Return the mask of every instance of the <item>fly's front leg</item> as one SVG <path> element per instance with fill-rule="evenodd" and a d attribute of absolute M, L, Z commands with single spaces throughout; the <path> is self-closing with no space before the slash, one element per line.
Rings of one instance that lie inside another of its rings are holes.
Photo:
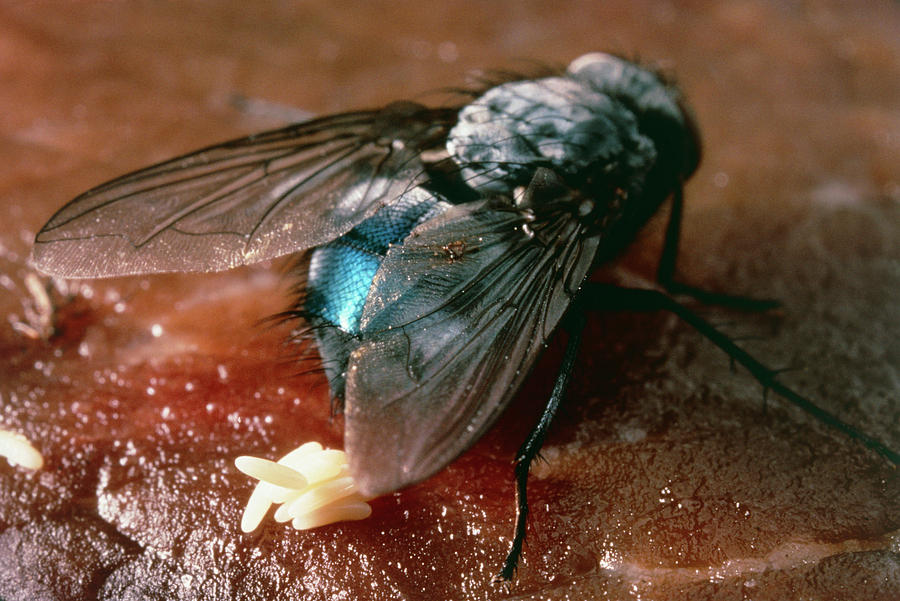
<path fill-rule="evenodd" d="M 716 305 L 746 311 L 767 311 L 779 307 L 781 303 L 772 299 L 758 299 L 709 291 L 687 284 L 676 281 L 677 260 L 683 215 L 683 194 L 682 185 L 675 188 L 672 198 L 670 213 L 665 235 L 664 244 L 657 271 L 657 280 L 665 289 L 673 294 L 689 296 L 705 304 Z"/>
<path fill-rule="evenodd" d="M 742 349 L 730 338 L 718 330 L 710 323 L 665 293 L 656 290 L 628 288 L 598 283 L 589 283 L 583 288 L 581 296 L 588 306 L 599 309 L 630 311 L 667 311 L 672 312 L 725 352 L 735 362 L 745 367 L 764 388 L 772 391 L 829 426 L 846 434 L 886 458 L 894 465 L 900 465 L 900 455 L 879 441 L 863 433 L 778 381 L 777 377 L 780 371 L 766 366 Z"/>
<path fill-rule="evenodd" d="M 527 482 L 531 464 L 538 454 L 560 403 L 567 389 L 578 353 L 586 320 L 584 308 L 577 304 L 571 309 L 568 327 L 569 338 L 552 393 L 537 423 L 518 451 L 515 459 L 516 501 L 516 521 L 513 541 L 502 568 L 495 580 L 508 582 L 514 577 L 522 551 L 527 529 L 527 518 L 529 511 L 527 500 Z"/>

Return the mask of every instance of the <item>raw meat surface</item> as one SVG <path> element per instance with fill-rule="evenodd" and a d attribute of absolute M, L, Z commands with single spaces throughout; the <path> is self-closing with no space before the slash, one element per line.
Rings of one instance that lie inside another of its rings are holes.
<path fill-rule="evenodd" d="M 249 536 L 239 532 L 240 514 L 253 483 L 232 466 L 237 454 L 277 457 L 308 439 L 341 447 L 342 420 L 330 420 L 326 381 L 318 374 L 297 375 L 284 327 L 261 326 L 259 321 L 286 308 L 291 278 L 279 264 L 212 275 L 172 275 L 80 283 L 52 291 L 58 332 L 47 340 L 27 336 L 44 328 L 25 283 L 32 235 L 65 200 L 108 178 L 197 147 L 285 123 L 293 106 L 318 114 L 371 106 L 460 82 L 475 67 L 515 67 L 522 56 L 563 64 L 586 51 L 611 50 L 656 61 L 675 73 L 697 115 L 705 146 L 704 164 L 686 189 L 687 209 L 679 268 L 684 280 L 713 289 L 783 300 L 781 318 L 704 309 L 706 315 L 770 366 L 795 368 L 783 380 L 894 449 L 900 448 L 900 184 L 897 167 L 900 142 L 900 7 L 891 2 L 605 2 L 465 4 L 305 2 L 289 9 L 276 2 L 180 4 L 9 4 L 0 9 L 0 314 L 0 428 L 24 434 L 45 457 L 38 473 L 0 463 L 0 599 L 12 600 L 262 599 L 805 599 L 894 600 L 900 593 L 900 477 L 884 460 L 773 397 L 765 403 L 759 386 L 709 343 L 667 314 L 604 314 L 592 317 L 574 383 L 531 479 L 532 518 L 523 563 L 511 591 L 491 582 L 507 549 L 513 522 L 511 459 L 549 393 L 563 341 L 556 341 L 511 409 L 479 444 L 432 480 L 375 502 L 370 519 L 299 533 L 270 520 Z M 655 221 L 619 267 L 652 278 L 664 225 Z"/>

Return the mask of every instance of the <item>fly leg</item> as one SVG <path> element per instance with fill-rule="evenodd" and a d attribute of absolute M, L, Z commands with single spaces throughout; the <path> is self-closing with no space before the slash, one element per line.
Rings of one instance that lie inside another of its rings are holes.
<path fill-rule="evenodd" d="M 665 289 L 673 294 L 689 296 L 704 304 L 721 306 L 746 311 L 758 311 L 762 312 L 777 308 L 781 304 L 777 301 L 770 299 L 758 299 L 709 291 L 691 285 L 676 281 L 675 276 L 683 213 L 683 191 L 680 185 L 675 188 L 672 199 L 670 213 L 665 235 L 664 244 L 657 271 L 657 280 Z"/>
<path fill-rule="evenodd" d="M 513 541 L 502 568 L 495 580 L 508 582 L 514 577 L 524 544 L 529 510 L 527 500 L 527 481 L 532 461 L 537 457 L 550 425 L 568 385 L 578 352 L 586 319 L 586 306 L 593 310 L 628 311 L 670 311 L 693 327 L 702 335 L 725 352 L 732 360 L 745 367 L 765 389 L 771 390 L 829 426 L 840 431 L 884 457 L 894 465 L 900 465 L 900 455 L 877 440 L 865 434 L 776 380 L 779 371 L 765 366 L 710 323 L 667 294 L 658 290 L 630 288 L 590 281 L 582 289 L 575 305 L 570 311 L 568 328 L 570 335 L 553 391 L 538 422 L 518 451 L 515 461 L 516 495 L 516 521 Z M 742 304 L 741 308 L 759 309 L 773 306 L 773 301 L 759 301 L 709 293 L 704 293 L 730 304 L 732 300 L 749 301 L 758 305 Z"/>
<path fill-rule="evenodd" d="M 582 299 L 592 308 L 627 311 L 670 311 L 693 327 L 706 338 L 721 349 L 733 360 L 747 369 L 766 390 L 771 390 L 834 429 L 838 430 L 889 460 L 894 465 L 900 465 L 900 455 L 877 440 L 863 433 L 776 380 L 779 371 L 767 367 L 741 348 L 737 344 L 707 321 L 668 295 L 657 290 L 628 288 L 598 283 L 588 283 L 582 291 Z"/>
<path fill-rule="evenodd" d="M 580 345 L 586 321 L 585 312 L 581 306 L 574 306 L 569 314 L 569 322 L 567 326 L 569 337 L 554 387 L 547 403 L 537 423 L 518 451 L 515 458 L 516 502 L 516 521 L 513 541 L 502 568 L 495 580 L 507 582 L 513 579 L 516 571 L 526 534 L 527 518 L 529 511 L 527 500 L 527 481 L 532 461 L 537 457 L 550 425 L 568 386 Z"/>

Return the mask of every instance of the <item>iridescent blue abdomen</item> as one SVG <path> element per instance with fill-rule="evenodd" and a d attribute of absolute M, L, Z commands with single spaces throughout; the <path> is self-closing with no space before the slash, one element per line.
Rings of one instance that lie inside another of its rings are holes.
<path fill-rule="evenodd" d="M 359 325 L 366 299 L 376 273 L 391 245 L 400 243 L 416 226 L 446 209 L 450 205 L 424 188 L 416 187 L 407 192 L 396 202 L 384 208 L 343 236 L 314 250 L 311 256 L 303 310 L 307 320 L 315 329 L 321 359 L 335 396 L 340 398 L 343 393 L 343 376 L 354 336 L 359 333 Z"/>

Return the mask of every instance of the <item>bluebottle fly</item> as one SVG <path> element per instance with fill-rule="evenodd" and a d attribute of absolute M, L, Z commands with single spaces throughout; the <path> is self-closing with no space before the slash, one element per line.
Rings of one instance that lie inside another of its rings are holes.
<path fill-rule="evenodd" d="M 345 413 L 345 446 L 352 472 L 362 493 L 373 497 L 419 482 L 443 468 L 479 439 L 506 407 L 556 328 L 564 323 L 570 333 L 556 385 L 544 413 L 515 458 L 517 516 L 513 543 L 498 577 L 512 579 L 525 537 L 527 475 L 566 387 L 578 349 L 586 309 L 672 310 L 747 368 L 764 385 L 897 463 L 898 455 L 781 385 L 771 371 L 673 298 L 684 293 L 704 301 L 765 310 L 772 304 L 705 292 L 674 281 L 684 181 L 694 173 L 700 158 L 699 136 L 678 89 L 651 70 L 612 55 L 596 53 L 577 58 L 567 69 L 533 78 L 509 76 L 485 86 L 456 106 L 432 108 L 404 101 L 379 109 L 330 116 L 220 144 L 132 173 L 84 193 L 56 213 L 36 236 L 34 258 L 41 271 L 66 278 L 90 278 L 177 271 L 215 271 L 310 250 L 305 288 L 293 313 L 308 322 L 335 398 Z M 672 198 L 672 209 L 659 271 L 660 288 L 631 289 L 586 282 L 593 269 L 619 255 L 665 200 Z"/>

